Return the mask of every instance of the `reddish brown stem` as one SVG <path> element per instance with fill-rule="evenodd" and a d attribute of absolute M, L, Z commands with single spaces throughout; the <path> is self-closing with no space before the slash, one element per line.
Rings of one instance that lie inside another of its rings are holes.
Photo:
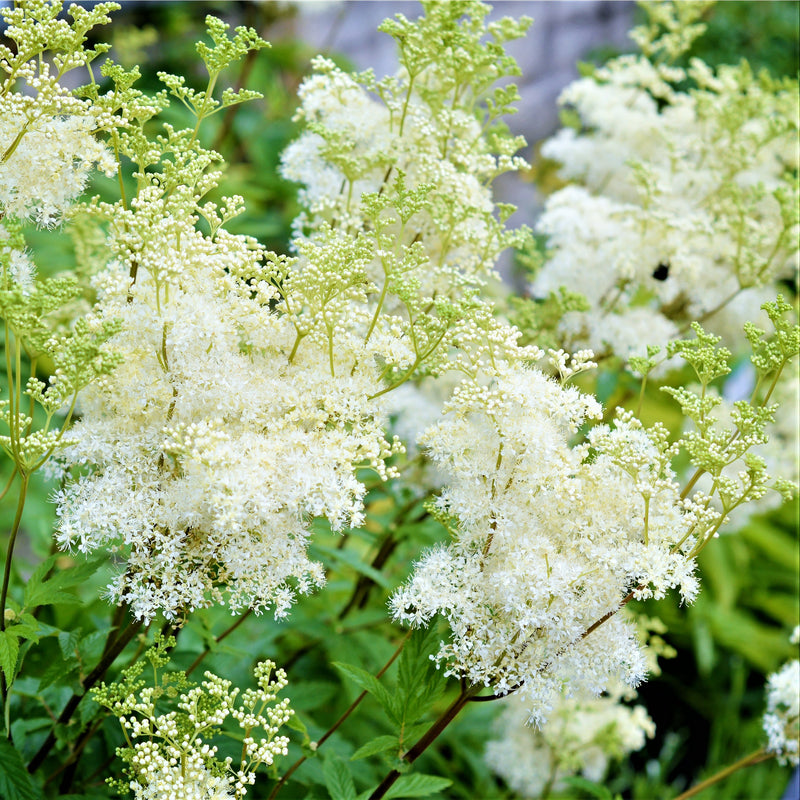
<path fill-rule="evenodd" d="M 401 757 L 406 764 L 412 764 L 442 732 L 458 714 L 470 699 L 481 689 L 481 685 L 473 685 L 462 689 L 457 697 L 433 724 L 418 742 Z M 400 771 L 392 770 L 370 796 L 368 800 L 378 800 L 384 796 L 401 775 Z"/>
<path fill-rule="evenodd" d="M 65 725 L 70 721 L 79 704 L 90 688 L 102 679 L 109 668 L 131 640 L 136 636 L 143 624 L 142 620 L 134 620 L 113 640 L 113 644 L 105 649 L 104 653 L 97 665 L 83 682 L 80 693 L 74 693 L 68 701 L 58 718 L 55 725 L 29 764 L 28 771 L 33 774 L 42 764 L 56 742 L 55 728 L 59 725 Z"/>
<path fill-rule="evenodd" d="M 219 643 L 236 630 L 252 613 L 252 609 L 248 609 L 230 626 L 225 631 L 215 638 L 215 642 Z M 207 646 L 198 656 L 185 672 L 187 676 L 194 671 L 210 651 L 210 647 Z"/>
<path fill-rule="evenodd" d="M 366 697 L 367 692 L 363 691 L 318 741 L 316 745 L 317 749 L 333 734 L 350 715 L 362 701 Z M 273 789 L 267 800 L 274 800 L 280 790 L 285 784 L 296 770 L 307 760 L 307 756 L 301 756 L 287 771 Z M 413 628 L 409 630 L 391 657 L 376 675 L 377 680 L 381 678 L 400 654 L 403 648 L 413 632 Z"/>

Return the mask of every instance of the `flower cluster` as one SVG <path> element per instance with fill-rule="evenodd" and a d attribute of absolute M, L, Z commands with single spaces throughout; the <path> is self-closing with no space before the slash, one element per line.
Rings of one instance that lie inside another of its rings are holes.
<path fill-rule="evenodd" d="M 547 236 L 549 254 L 531 289 L 540 298 L 565 287 L 581 286 L 590 306 L 587 312 L 567 312 L 561 320 L 561 334 L 568 347 L 589 346 L 598 354 L 610 352 L 625 358 L 649 345 L 661 345 L 683 332 L 691 320 L 701 320 L 731 343 L 739 340 L 743 321 L 757 319 L 759 305 L 773 295 L 779 279 L 796 275 L 798 264 L 798 91 L 796 81 L 771 79 L 767 73 L 754 75 L 746 62 L 713 70 L 695 58 L 686 70 L 669 64 L 691 40 L 673 41 L 662 29 L 701 31 L 702 25 L 688 25 L 703 9 L 696 4 L 648 3 L 652 24 L 633 31 L 645 54 L 618 57 L 569 86 L 559 99 L 572 123 L 543 145 L 542 155 L 559 163 L 561 176 L 570 183 L 549 198 L 537 229 Z M 677 89 L 688 81 L 695 88 Z M 693 17 L 679 22 L 676 15 Z"/>
<path fill-rule="evenodd" d="M 515 71 L 501 43 L 521 34 L 527 24 L 504 20 L 487 27 L 494 41 L 485 44 L 484 6 L 431 4 L 419 21 L 396 20 L 388 29 L 400 44 L 407 75 L 369 85 L 383 97 L 387 114 L 370 115 L 386 140 L 405 142 L 395 155 L 371 156 L 372 137 L 351 142 L 343 129 L 368 101 L 361 85 L 323 60 L 302 93 L 306 130 L 284 158 L 287 175 L 310 160 L 332 179 L 304 188 L 306 210 L 292 259 L 267 252 L 249 237 L 228 233 L 225 223 L 243 210 L 241 198 L 225 198 L 220 206 L 203 200 L 219 182 L 218 155 L 198 144 L 197 127 L 219 104 L 210 90 L 223 65 L 264 42 L 244 28 L 229 38 L 218 21 L 207 21 L 215 49 L 201 52 L 209 72 L 208 92 L 193 92 L 177 76 L 161 76 L 169 91 L 197 116 L 196 129 L 166 130 L 155 142 L 146 140 L 142 127 L 167 100 L 163 95 L 147 100 L 133 88 L 136 75 L 105 65 L 116 91 L 91 94 L 97 106 L 121 105 L 125 126 L 115 133 L 115 147 L 138 167 L 136 196 L 112 205 L 96 203 L 86 209 L 104 226 L 106 259 L 94 279 L 100 318 L 118 320 L 122 328 L 113 343 L 123 358 L 121 367 L 82 396 L 81 419 L 61 460 L 65 467 L 89 465 L 58 492 L 59 544 L 86 552 L 105 546 L 120 552 L 125 566 L 109 590 L 113 600 L 130 604 L 137 617 L 150 619 L 159 611 L 179 620 L 189 610 L 218 602 L 285 614 L 296 596 L 323 583 L 323 569 L 306 556 L 310 518 L 326 517 L 334 530 L 362 524 L 364 488 L 355 469 L 369 467 L 384 478 L 394 473 L 385 462 L 402 448 L 383 434 L 388 424 L 386 394 L 420 372 L 480 371 L 516 347 L 517 332 L 494 319 L 490 305 L 476 296 L 477 275 L 490 273 L 498 251 L 515 239 L 502 224 L 511 209 L 495 209 L 489 187 L 493 175 L 521 165 L 511 154 L 522 142 L 492 129 L 516 95 L 514 89 L 487 91 L 496 78 Z M 435 35 L 452 43 L 447 58 L 437 48 Z M 445 108 L 457 85 L 458 107 Z M 475 108 L 483 109 L 483 129 L 473 118 Z M 429 142 L 426 158 L 416 158 L 423 142 Z"/>
<path fill-rule="evenodd" d="M 258 662 L 254 671 L 258 686 L 239 695 L 239 689 L 231 687 L 231 683 L 207 671 L 201 685 L 190 687 L 183 673 L 166 673 L 150 687 L 140 677 L 145 665 L 140 661 L 124 671 L 119 682 L 108 686 L 102 684 L 92 691 L 94 699 L 118 717 L 130 745 L 116 751 L 125 764 L 130 783 L 117 782 L 118 788 L 133 791 L 136 800 L 152 800 L 169 797 L 203 800 L 241 799 L 255 780 L 255 772 L 260 765 L 270 766 L 276 757 L 287 754 L 288 738 L 277 733 L 293 714 L 287 699 L 276 702 L 277 696 L 288 683 L 284 670 L 274 672 L 275 666 L 271 661 Z M 235 763 L 233 757 L 217 758 L 218 747 L 205 741 L 219 734 L 228 716 L 236 720 L 241 731 L 241 754 Z M 158 639 L 146 655 L 155 672 L 169 661 L 167 650 L 175 644 L 174 637 Z M 167 700 L 177 709 L 162 713 L 158 707 Z M 253 734 L 259 727 L 264 733 L 257 738 Z"/>
<path fill-rule="evenodd" d="M 90 28 L 110 22 L 108 12 L 120 7 L 115 3 L 99 3 L 90 11 L 72 5 L 70 11 L 72 22 L 57 18 L 62 6 L 38 0 L 1 10 L 6 26 L 5 35 L 16 43 L 16 52 L 4 45 L 0 46 L 0 70 L 5 74 L 0 86 L 0 217 L 32 218 L 41 226 L 51 226 L 57 222 L 82 192 L 90 172 L 97 166 L 110 176 L 116 173 L 117 165 L 109 149 L 95 137 L 98 129 L 110 130 L 119 123 L 87 100 L 79 99 L 60 82 L 65 73 L 78 67 L 88 66 L 94 58 L 108 49 L 107 44 L 84 50 L 83 44 Z M 46 51 L 53 57 L 52 63 L 41 57 Z"/>
<path fill-rule="evenodd" d="M 559 701 L 546 725 L 541 730 L 526 724 L 526 709 L 520 698 L 513 696 L 503 702 L 505 706 L 497 722 L 495 738 L 488 740 L 485 760 L 513 791 L 526 798 L 539 798 L 545 790 L 557 791 L 565 789 L 564 778 L 580 773 L 587 780 L 599 782 L 604 779 L 610 762 L 622 759 L 643 747 L 647 739 L 655 734 L 655 726 L 642 705 L 628 706 L 614 696 L 571 698 Z"/>
<path fill-rule="evenodd" d="M 661 423 L 646 429 L 631 411 L 618 410 L 613 424 L 588 425 L 602 413 L 595 398 L 567 385 L 569 378 L 590 364 L 591 353 L 580 352 L 569 362 L 562 351 L 550 352 L 549 365 L 562 376 L 560 382 L 525 364 L 524 358 L 495 363 L 494 374 L 462 381 L 445 405 L 445 417 L 426 432 L 421 440 L 434 464 L 449 478 L 437 502 L 438 516 L 450 533 L 451 543 L 428 552 L 416 565 L 410 580 L 390 600 L 395 619 L 426 625 L 437 613 L 449 621 L 451 640 L 442 643 L 435 659 L 450 673 L 491 688 L 498 695 L 517 690 L 529 700 L 531 721 L 542 722 L 562 692 L 599 694 L 614 682 L 634 686 L 645 677 L 645 654 L 632 629 L 617 613 L 631 598 L 661 597 L 677 586 L 684 600 L 693 600 L 697 590 L 693 559 L 717 533 L 731 510 L 764 496 L 771 480 L 763 460 L 750 451 L 766 442 L 766 428 L 776 409 L 767 403 L 783 370 L 800 348 L 800 328 L 792 322 L 792 308 L 781 297 L 763 307 L 775 330 L 771 338 L 753 325 L 746 328 L 759 385 L 751 402 L 737 401 L 728 426 L 713 413 L 720 401 L 708 387 L 729 373 L 730 352 L 719 346 L 719 339 L 694 322 L 695 337 L 670 343 L 668 355 L 679 355 L 695 370 L 700 390 L 667 387 L 694 427 L 674 443 Z M 671 463 L 682 448 L 696 472 L 681 490 Z M 794 490 L 788 481 L 779 477 L 771 485 L 787 497 Z M 697 488 L 703 476 L 709 477 L 705 492 Z"/>
<path fill-rule="evenodd" d="M 438 502 L 439 513 L 450 530 L 453 542 L 430 552 L 417 564 L 411 580 L 391 598 L 395 618 L 422 625 L 438 612 L 447 618 L 453 633 L 450 643 L 443 643 L 436 658 L 452 673 L 489 686 L 499 695 L 518 688 L 530 701 L 532 718 L 541 720 L 567 680 L 574 691 L 601 692 L 613 676 L 634 687 L 645 675 L 644 659 L 633 629 L 618 617 L 608 620 L 587 637 L 590 626 L 617 610 L 629 591 L 638 597 L 661 596 L 677 585 L 688 600 L 697 592 L 693 561 L 687 555 L 702 532 L 696 508 L 682 499 L 668 463 L 675 451 L 660 428 L 647 431 L 631 414 L 620 415 L 615 426 L 595 426 L 584 444 L 572 446 L 573 436 L 586 420 L 601 416 L 596 399 L 560 384 L 539 371 L 517 366 L 488 387 L 465 382 L 455 390 L 443 420 L 426 432 L 423 441 L 436 465 L 450 476 Z"/>
<path fill-rule="evenodd" d="M 495 724 L 494 737 L 487 742 L 485 757 L 487 764 L 516 792 L 526 798 L 547 797 L 551 791 L 559 792 L 566 789 L 565 780 L 577 774 L 590 781 L 599 782 L 603 780 L 611 763 L 623 759 L 644 746 L 646 739 L 655 736 L 655 725 L 641 705 L 631 705 L 638 694 L 627 685 L 611 682 L 603 696 L 563 694 L 555 699 L 553 711 L 544 726 L 527 725 L 528 711 L 520 696 L 513 695 L 502 701 L 503 709 Z M 640 641 L 646 645 L 647 668 L 651 675 L 660 675 L 659 657 L 670 658 L 677 653 L 661 637 L 667 628 L 659 619 L 627 614 L 638 627 Z"/>
<path fill-rule="evenodd" d="M 786 664 L 777 672 L 767 678 L 767 710 L 763 718 L 763 725 L 768 741 L 767 750 L 777 756 L 779 763 L 797 766 L 800 762 L 800 660 L 796 659 Z M 800 642 L 800 627 L 796 627 L 790 640 L 795 646 Z"/>
<path fill-rule="evenodd" d="M 377 382 L 373 369 L 352 370 L 353 361 L 338 350 L 339 374 L 331 376 L 327 349 L 309 344 L 288 360 L 297 333 L 289 320 L 269 309 L 275 289 L 263 279 L 255 300 L 248 275 L 261 274 L 261 252 L 251 241 L 219 231 L 213 239 L 196 233 L 191 219 L 178 223 L 168 213 L 153 220 L 154 199 L 146 194 L 129 212 L 116 215 L 115 234 L 142 237 L 126 260 L 113 263 L 99 278 L 103 314 L 121 320 L 122 328 L 113 344 L 123 356 L 123 366 L 83 395 L 82 418 L 73 430 L 74 443 L 64 456 L 71 463 L 90 463 L 95 468 L 59 492 L 59 542 L 86 551 L 102 546 L 124 545 L 128 565 L 111 588 L 113 599 L 130 603 L 138 616 L 149 618 L 159 609 L 171 616 L 221 600 L 224 590 L 230 607 L 273 605 L 277 616 L 285 614 L 296 591 L 306 592 L 323 582 L 322 568 L 307 558 L 308 518 L 325 515 L 335 528 L 360 525 L 364 490 L 352 467 L 364 464 L 386 475 L 385 460 L 397 447 L 384 439 L 380 404 L 368 402 Z M 138 262 L 136 285 L 130 286 L 131 261 Z"/>
<path fill-rule="evenodd" d="M 523 35 L 531 20 L 504 19 L 485 25 L 488 8 L 476 2 L 444 3 L 424 2 L 425 16 L 413 22 L 400 15 L 379 27 L 396 39 L 401 68 L 398 74 L 378 81 L 372 73 L 346 74 L 327 59 L 318 58 L 312 63 L 316 71 L 299 89 L 301 105 L 295 117 L 305 125 L 302 135 L 283 153 L 282 174 L 301 184 L 300 198 L 306 208 L 294 221 L 302 270 L 328 242 L 341 249 L 342 239 L 352 239 L 359 244 L 359 278 L 367 300 L 366 337 L 372 355 L 385 363 L 392 386 L 400 383 L 420 369 L 437 374 L 453 366 L 448 350 L 478 350 L 479 360 L 504 337 L 477 291 L 493 273 L 499 252 L 528 238 L 529 230 L 508 231 L 504 224 L 515 208 L 494 203 L 491 184 L 498 175 L 525 167 L 524 160 L 513 154 L 525 144 L 524 139 L 507 134 L 498 117 L 511 112 L 518 93 L 513 84 L 491 90 L 496 79 L 519 73 L 516 63 L 502 50 L 505 42 Z"/>

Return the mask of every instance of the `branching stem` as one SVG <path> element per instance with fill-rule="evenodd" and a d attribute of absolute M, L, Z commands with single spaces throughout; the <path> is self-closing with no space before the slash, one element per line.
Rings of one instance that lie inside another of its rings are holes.
<path fill-rule="evenodd" d="M 344 722 L 353 712 L 366 696 L 367 692 L 363 691 L 318 741 L 315 746 L 317 750 Z M 307 760 L 308 756 L 301 756 L 287 771 L 273 789 L 266 800 L 275 800 L 280 790 L 286 783 L 294 772 Z M 414 630 L 410 629 L 388 661 L 375 676 L 378 680 L 382 677 L 400 654 Z"/>

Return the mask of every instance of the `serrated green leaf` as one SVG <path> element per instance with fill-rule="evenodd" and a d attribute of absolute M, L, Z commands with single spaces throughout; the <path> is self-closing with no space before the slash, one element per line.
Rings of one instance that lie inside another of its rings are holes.
<path fill-rule="evenodd" d="M 49 579 L 43 580 L 48 571 L 54 567 L 57 556 L 52 556 L 39 565 L 26 584 L 24 599 L 25 605 L 28 608 L 59 603 L 73 603 L 81 601 L 75 595 L 64 591 L 67 588 L 81 584 L 96 571 L 102 559 L 94 559 L 79 563 L 72 567 L 61 570 L 55 567 L 56 571 Z"/>
<path fill-rule="evenodd" d="M 349 760 L 358 760 L 394 748 L 400 749 L 400 744 L 397 736 L 387 735 L 376 737 L 376 738 L 357 749 Z"/>
<path fill-rule="evenodd" d="M 397 699 L 402 712 L 403 722 L 407 724 L 412 723 L 428 710 L 435 699 L 444 689 L 445 679 L 429 657 L 438 647 L 440 638 L 434 627 L 415 632 L 406 644 L 400 657 L 398 666 Z"/>
<path fill-rule="evenodd" d="M 60 554 L 55 554 L 48 557 L 35 568 L 26 582 L 25 591 L 26 605 L 28 605 L 27 600 L 30 592 L 34 591 L 41 584 L 48 572 L 53 566 Z"/>
<path fill-rule="evenodd" d="M 70 683 L 71 677 L 78 667 L 77 659 L 74 658 L 70 660 L 53 660 L 40 678 L 37 692 L 42 690 L 55 683 L 66 684 Z"/>
<path fill-rule="evenodd" d="M 93 663 L 99 660 L 108 638 L 108 631 L 96 631 L 80 639 L 78 646 L 81 658 L 88 663 Z"/>
<path fill-rule="evenodd" d="M 357 685 L 375 697 L 391 719 L 400 724 L 402 720 L 396 696 L 391 693 L 372 675 L 364 670 L 354 666 L 340 662 L 334 662 L 333 666 L 342 672 Z"/>
<path fill-rule="evenodd" d="M 28 639 L 38 640 L 38 635 L 40 631 L 39 626 L 35 623 L 26 622 L 22 622 L 15 624 L 8 625 L 6 630 L 13 634 L 17 639 L 21 639 L 30 640 Z"/>
<path fill-rule="evenodd" d="M 332 800 L 355 800 L 356 796 L 355 786 L 348 765 L 339 757 L 334 755 L 326 757 L 323 766 L 323 772 L 326 786 Z"/>
<path fill-rule="evenodd" d="M 310 739 L 308 732 L 307 727 L 298 714 L 292 714 L 285 724 L 288 728 L 296 731 L 302 734 L 304 738 L 304 741 Z"/>
<path fill-rule="evenodd" d="M 426 797 L 436 792 L 441 791 L 451 785 L 453 781 L 437 776 L 420 774 L 402 775 L 384 796 L 388 799 L 393 798 Z"/>
<path fill-rule="evenodd" d="M 42 796 L 41 791 L 33 782 L 27 770 L 20 754 L 12 744 L 6 738 L 0 738 L 0 796 L 5 800 L 40 800 Z"/>
<path fill-rule="evenodd" d="M 81 628 L 72 631 L 63 631 L 58 634 L 58 642 L 63 658 L 68 661 L 77 657 L 77 646 L 80 638 Z"/>
<path fill-rule="evenodd" d="M 19 641 L 13 633 L 13 628 L 5 631 L 0 631 L 0 666 L 4 673 L 7 686 L 11 686 L 15 677 L 17 657 L 19 650 Z M 1 793 L 0 797 L 5 797 Z"/>

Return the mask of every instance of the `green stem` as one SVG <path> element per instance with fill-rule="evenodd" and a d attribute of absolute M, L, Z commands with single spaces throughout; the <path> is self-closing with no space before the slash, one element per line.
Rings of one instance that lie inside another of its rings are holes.
<path fill-rule="evenodd" d="M 291 352 L 288 358 L 288 363 L 292 364 L 300 343 L 306 334 L 302 333 L 298 330 L 294 344 Z"/>
<path fill-rule="evenodd" d="M 384 269 L 384 282 L 373 317 L 365 337 L 365 344 L 367 344 L 371 336 L 376 325 L 383 306 L 388 289 L 389 280 L 388 275 Z"/>
<path fill-rule="evenodd" d="M 0 494 L 0 501 L 2 501 L 10 489 L 16 476 L 18 473 L 18 467 L 15 465 L 13 470 L 5 487 Z"/>
<path fill-rule="evenodd" d="M 636 412 L 637 419 L 641 417 L 641 412 L 645 395 L 647 380 L 647 372 L 643 376 L 640 390 Z"/>
<path fill-rule="evenodd" d="M 723 780 L 735 772 L 742 768 L 756 764 L 774 757 L 774 754 L 767 753 L 763 747 L 744 758 L 725 768 L 709 778 L 701 782 L 685 792 L 675 797 L 674 800 L 685 800 L 696 795 L 705 789 Z"/>
<path fill-rule="evenodd" d="M 28 129 L 28 128 L 32 120 L 28 119 L 20 130 L 15 138 L 0 158 L 0 163 L 4 163 L 7 161 L 17 148 Z"/>

